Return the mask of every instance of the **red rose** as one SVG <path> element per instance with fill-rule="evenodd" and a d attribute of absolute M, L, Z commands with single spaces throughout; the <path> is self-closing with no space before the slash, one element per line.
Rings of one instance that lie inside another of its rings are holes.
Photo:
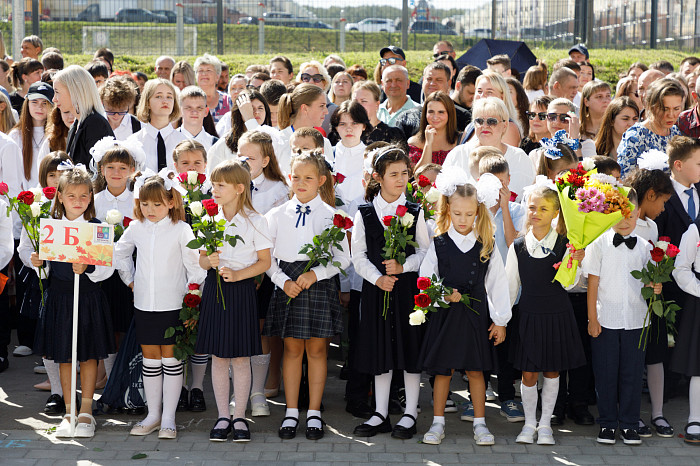
<path fill-rule="evenodd" d="M 394 217 L 390 215 L 386 215 L 388 216 L 384 216 L 382 221 L 385 226 L 390 226 L 391 222 Z"/>
<path fill-rule="evenodd" d="M 9 192 L 9 188 L 7 184 L 3 182 L 1 183 L 0 184 L 0 195 L 5 195 Z"/>
<path fill-rule="evenodd" d="M 406 214 L 408 210 L 406 206 L 404 205 L 399 205 L 396 210 L 396 216 L 401 217 L 402 217 Z"/>
<path fill-rule="evenodd" d="M 416 306 L 424 308 L 430 306 L 431 302 L 430 298 L 427 294 L 423 293 L 419 293 L 421 294 L 415 295 L 414 300 Z"/>
<path fill-rule="evenodd" d="M 124 216 L 123 219 L 123 225 L 125 228 L 129 226 L 129 225 L 132 221 L 132 219 L 126 216 Z"/>
<path fill-rule="evenodd" d="M 177 178 L 180 183 L 186 183 L 188 178 L 187 173 L 185 172 L 177 175 Z"/>
<path fill-rule="evenodd" d="M 344 218 L 344 223 L 343 228 L 347 230 L 348 229 L 352 228 L 354 224 L 351 218 L 347 217 Z"/>
<path fill-rule="evenodd" d="M 423 175 L 420 175 L 418 180 L 418 184 L 420 188 L 426 187 L 431 185 L 431 183 L 430 179 Z"/>
<path fill-rule="evenodd" d="M 517 198 L 518 194 L 512 191 L 510 193 L 510 202 L 515 202 Z"/>
<path fill-rule="evenodd" d="M 206 211 L 209 216 L 213 217 L 218 214 L 219 210 L 219 207 L 213 199 L 202 200 L 202 204 Z"/>
<path fill-rule="evenodd" d="M 335 176 L 335 182 L 338 184 L 342 184 L 346 178 L 343 174 L 339 173 L 338 172 Z"/>
<path fill-rule="evenodd" d="M 206 180 L 206 174 L 202 173 L 199 173 L 197 176 L 197 180 L 199 184 L 203 184 Z"/>
<path fill-rule="evenodd" d="M 198 290 L 200 289 L 200 285 L 196 283 L 192 283 L 188 284 L 188 289 L 189 291 Z"/>
<path fill-rule="evenodd" d="M 672 244 L 669 244 L 666 251 L 666 255 L 670 258 L 675 258 L 679 253 L 680 252 L 679 248 Z"/>
<path fill-rule="evenodd" d="M 417 286 L 420 290 L 424 290 L 423 291 L 427 289 L 431 286 L 431 282 L 430 278 L 426 277 L 419 277 L 417 280 Z"/>
<path fill-rule="evenodd" d="M 340 214 L 335 214 L 333 218 L 333 224 L 335 227 L 342 228 L 344 227 L 344 219 L 345 217 Z"/>
<path fill-rule="evenodd" d="M 658 262 L 656 263 L 661 262 L 664 258 L 665 254 L 663 250 L 657 247 L 655 247 L 651 252 L 651 256 L 653 261 Z"/>
<path fill-rule="evenodd" d="M 185 306 L 194 308 L 194 307 L 198 306 L 201 301 L 201 298 L 195 294 L 187 293 L 184 298 L 183 302 L 184 302 Z"/>
<path fill-rule="evenodd" d="M 34 195 L 32 192 L 28 191 L 21 191 L 17 197 L 17 199 L 21 202 L 25 203 L 27 205 L 31 205 L 34 201 Z"/>
<path fill-rule="evenodd" d="M 558 270 L 561 265 L 562 261 L 558 262 L 554 264 L 553 263 L 553 268 L 556 270 Z"/>
<path fill-rule="evenodd" d="M 43 193 L 45 197 L 49 200 L 52 200 L 55 196 L 57 190 L 53 187 L 45 187 L 47 188 L 43 188 Z"/>
<path fill-rule="evenodd" d="M 660 236 L 658 239 L 658 241 L 661 241 L 670 243 L 671 241 L 670 237 L 666 236 Z"/>

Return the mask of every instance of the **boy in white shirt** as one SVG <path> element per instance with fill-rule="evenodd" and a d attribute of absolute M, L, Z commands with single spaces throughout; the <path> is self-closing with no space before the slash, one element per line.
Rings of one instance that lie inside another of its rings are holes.
<path fill-rule="evenodd" d="M 107 80 L 99 90 L 101 100 L 105 109 L 108 121 L 114 133 L 115 137 L 119 142 L 127 139 L 127 138 L 141 129 L 141 124 L 137 118 L 129 113 L 134 104 L 136 96 L 136 91 L 134 87 L 126 78 L 117 76 Z"/>
<path fill-rule="evenodd" d="M 208 151 L 215 142 L 218 141 L 218 137 L 212 135 L 205 131 L 203 127 L 204 119 L 209 111 L 207 105 L 207 97 L 204 91 L 200 88 L 196 86 L 188 86 L 180 92 L 179 99 L 180 105 L 182 112 L 182 124 L 177 130 L 185 135 L 189 139 L 194 139 L 201 143 L 205 148 Z"/>
<path fill-rule="evenodd" d="M 636 207 L 629 218 L 624 218 L 586 248 L 586 256 L 583 262 L 583 268 L 588 277 L 588 331 L 592 338 L 592 360 L 598 403 L 600 431 L 597 440 L 600 444 L 615 444 L 615 430 L 619 428 L 619 433 L 625 444 L 638 445 L 642 443 L 637 431 L 640 414 L 642 380 L 645 358 L 644 342 L 640 348 L 640 338 L 644 330 L 647 304 L 641 294 L 642 282 L 631 275 L 631 271 L 643 269 L 651 258 L 651 245 L 633 233 L 639 213 Z M 628 197 L 633 204 L 637 204 L 636 193 L 632 189 Z M 661 283 L 653 286 L 655 294 L 661 294 Z"/>

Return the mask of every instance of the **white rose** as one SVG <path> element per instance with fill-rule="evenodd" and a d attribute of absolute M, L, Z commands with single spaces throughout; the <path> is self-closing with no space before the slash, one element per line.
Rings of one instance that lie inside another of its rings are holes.
<path fill-rule="evenodd" d="M 426 321 L 425 314 L 422 310 L 417 310 L 410 314 L 409 315 L 409 324 L 413 326 L 417 326 L 422 324 Z"/>
<path fill-rule="evenodd" d="M 665 241 L 658 241 L 655 246 L 661 249 L 662 249 L 665 253 L 669 245 L 669 243 Z"/>
<path fill-rule="evenodd" d="M 198 216 L 198 217 L 202 215 L 204 211 L 204 209 L 201 202 L 197 201 L 196 201 L 189 204 L 190 211 L 191 211 L 193 215 Z"/>
<path fill-rule="evenodd" d="M 336 212 L 335 210 L 334 215 L 341 215 L 343 217 L 349 217 L 347 213 L 340 209 L 336 209 Z"/>
<path fill-rule="evenodd" d="M 107 212 L 105 217 L 105 221 L 109 224 L 111 225 L 115 225 L 121 223 L 123 219 L 123 216 L 120 211 L 116 210 L 117 209 L 112 209 Z"/>
<path fill-rule="evenodd" d="M 435 187 L 432 187 L 425 195 L 425 200 L 429 203 L 433 203 L 437 202 L 440 198 L 441 194 Z"/>
<path fill-rule="evenodd" d="M 590 157 L 586 157 L 581 161 L 583 168 L 587 171 L 589 171 L 595 168 L 595 164 L 594 160 Z"/>
<path fill-rule="evenodd" d="M 41 213 L 41 204 L 37 203 L 33 203 L 30 207 L 32 217 L 38 217 Z"/>
<path fill-rule="evenodd" d="M 202 292 L 199 290 L 191 290 L 187 293 L 201 297 L 202 296 Z"/>
<path fill-rule="evenodd" d="M 187 171 L 187 183 L 191 185 L 196 185 L 198 182 L 198 172 L 194 171 Z"/>
<path fill-rule="evenodd" d="M 668 346 L 671 347 L 675 347 L 675 338 L 673 334 L 672 333 L 668 333 Z"/>
<path fill-rule="evenodd" d="M 399 218 L 401 225 L 405 227 L 410 227 L 413 223 L 415 219 L 415 217 L 411 214 L 407 212 L 404 216 Z"/>
<path fill-rule="evenodd" d="M 34 202 L 40 202 L 43 194 L 43 190 L 40 188 L 32 188 L 28 190 L 33 193 L 34 197 Z"/>

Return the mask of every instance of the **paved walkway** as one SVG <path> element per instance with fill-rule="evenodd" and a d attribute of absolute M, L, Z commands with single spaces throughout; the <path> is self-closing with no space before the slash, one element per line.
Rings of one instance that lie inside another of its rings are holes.
<path fill-rule="evenodd" d="M 344 412 L 344 382 L 338 379 L 338 361 L 330 361 L 328 385 L 324 399 L 327 426 L 325 438 L 314 443 L 303 437 L 303 412 L 299 438 L 283 442 L 275 434 L 284 412 L 283 395 L 271 401 L 272 416 L 265 418 L 252 418 L 251 428 L 253 441 L 246 444 L 208 442 L 208 433 L 217 417 L 208 373 L 205 383 L 205 393 L 208 409 L 203 413 L 177 413 L 178 437 L 176 441 L 159 441 L 156 433 L 146 437 L 129 437 L 128 430 L 140 418 L 123 415 L 99 416 L 95 439 L 60 441 L 46 430 L 59 423 L 59 416 L 46 416 L 41 412 L 48 393 L 33 390 L 32 385 L 43 380 L 43 376 L 33 374 L 32 367 L 41 361 L 37 357 L 15 358 L 10 356 L 10 369 L 0 374 L 0 465 L 151 464 L 177 465 L 192 464 L 260 465 L 265 464 L 283 465 L 328 464 L 339 465 L 396 463 L 434 465 L 459 463 L 492 464 L 556 464 L 567 465 L 590 464 L 666 464 L 671 465 L 700 464 L 700 448 L 685 445 L 680 437 L 665 439 L 657 437 L 643 440 L 643 446 L 629 447 L 619 442 L 614 446 L 600 446 L 595 441 L 598 429 L 594 426 L 578 426 L 569 420 L 555 431 L 556 446 L 518 445 L 514 440 L 522 425 L 508 423 L 498 412 L 498 404 L 488 403 L 487 422 L 496 439 L 496 446 L 478 447 L 473 442 L 470 423 L 460 421 L 458 413 L 447 414 L 447 437 L 440 446 L 424 445 L 418 442 L 431 423 L 430 390 L 425 378 L 420 401 L 423 411 L 418 420 L 419 436 L 409 441 L 395 440 L 386 433 L 369 439 L 352 437 L 352 428 L 362 421 Z M 678 433 L 682 433 L 687 414 L 687 396 L 680 396 L 668 402 L 665 413 Z M 466 395 L 464 382 L 456 376 L 452 385 L 458 395 Z M 649 404 L 645 395 L 641 412 L 644 419 L 649 419 Z"/>

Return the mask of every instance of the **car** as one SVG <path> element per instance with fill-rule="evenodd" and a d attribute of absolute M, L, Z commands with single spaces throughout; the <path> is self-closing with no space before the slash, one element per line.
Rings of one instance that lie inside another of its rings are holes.
<path fill-rule="evenodd" d="M 168 23 L 177 23 L 177 13 L 173 11 L 169 10 L 152 10 L 152 13 L 165 16 L 168 20 Z M 189 16 L 185 15 L 183 18 L 184 24 L 196 24 L 196 20 Z"/>
<path fill-rule="evenodd" d="M 163 15 L 155 14 L 148 10 L 140 8 L 123 8 L 116 13 L 115 18 L 115 22 L 145 22 L 164 23 L 168 23 L 168 18 Z"/>
<path fill-rule="evenodd" d="M 237 24 L 244 25 L 257 25 L 259 22 L 258 18 L 251 16 L 246 16 L 238 19 Z"/>
<path fill-rule="evenodd" d="M 325 23 L 320 21 L 315 21 L 304 20 L 295 22 L 295 27 L 300 28 L 306 28 L 327 29 L 334 29 L 333 27 Z"/>
<path fill-rule="evenodd" d="M 24 11 L 24 18 L 25 22 L 33 20 L 32 19 L 32 11 Z M 39 14 L 39 20 L 42 21 L 50 21 L 51 19 L 50 17 L 44 14 Z M 12 14 L 11 12 L 8 16 L 8 21 L 12 21 Z"/>
<path fill-rule="evenodd" d="M 371 32 L 396 32 L 396 28 L 393 20 L 384 18 L 367 18 L 355 23 L 350 23 L 346 24 L 346 31 Z"/>
<path fill-rule="evenodd" d="M 418 20 L 413 23 L 409 28 L 409 33 L 425 34 L 444 35 L 458 35 L 455 31 L 444 25 L 438 22 L 422 20 Z"/>
<path fill-rule="evenodd" d="M 294 21 L 295 17 L 293 14 L 284 12 L 277 12 L 273 11 L 271 12 L 267 12 L 262 15 L 265 21 L 265 25 L 272 26 L 283 26 L 294 27 Z"/>

